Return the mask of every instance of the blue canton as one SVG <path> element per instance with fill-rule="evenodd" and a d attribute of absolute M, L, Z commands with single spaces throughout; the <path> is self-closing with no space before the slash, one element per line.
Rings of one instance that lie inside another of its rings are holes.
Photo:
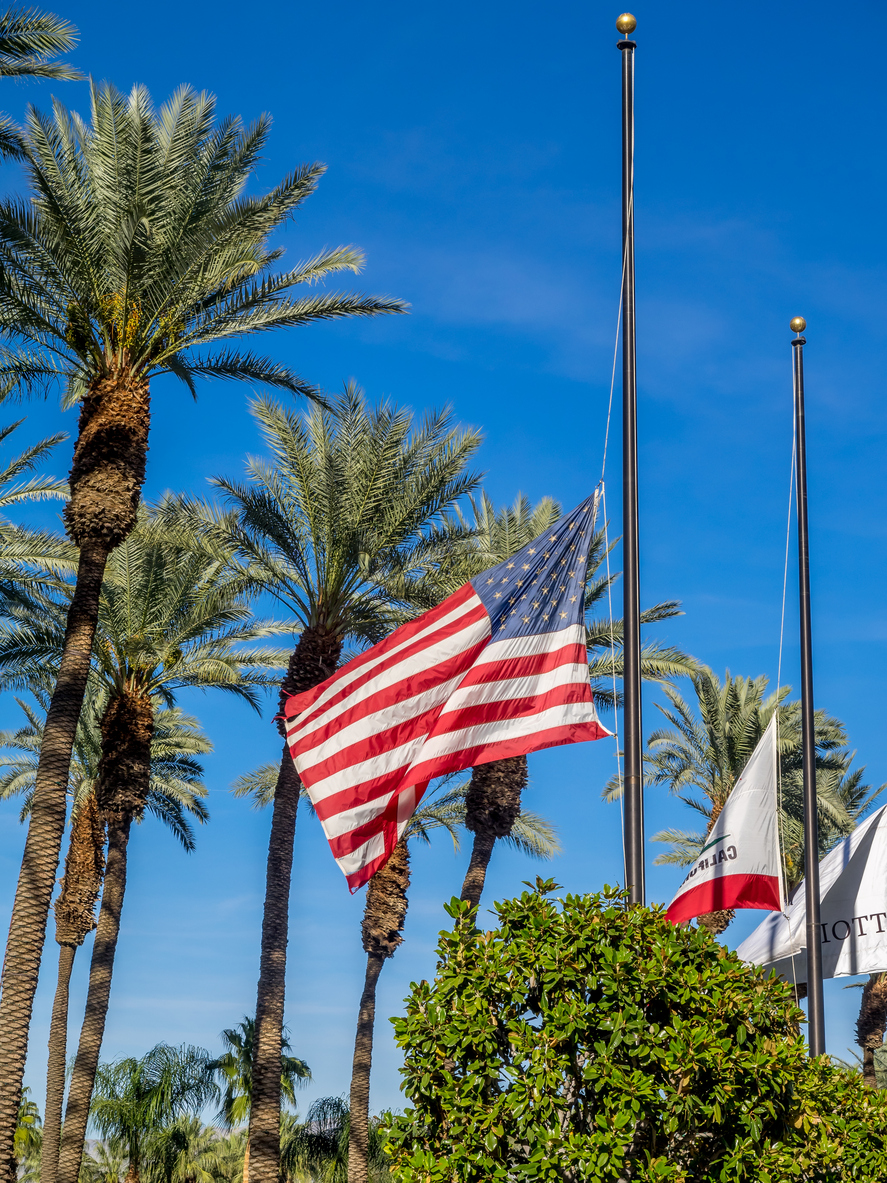
<path fill-rule="evenodd" d="M 474 578 L 471 584 L 490 615 L 493 640 L 553 632 L 584 621 L 584 597 L 588 557 L 595 531 L 596 500 L 593 496 L 562 518 L 549 530 L 509 559 Z"/>

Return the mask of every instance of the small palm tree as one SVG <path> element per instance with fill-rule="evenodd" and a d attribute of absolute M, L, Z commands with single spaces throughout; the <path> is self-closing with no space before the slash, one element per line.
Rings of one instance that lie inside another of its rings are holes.
<path fill-rule="evenodd" d="M 67 771 L 89 670 L 102 578 L 109 555 L 134 528 L 146 468 L 150 415 L 150 381 L 155 374 L 173 373 L 193 395 L 200 377 L 247 381 L 312 396 L 313 389 L 286 367 L 247 349 L 230 348 L 229 340 L 324 319 L 405 311 L 402 302 L 350 294 L 297 294 L 338 270 L 360 271 L 363 255 L 349 246 L 323 252 L 285 272 L 273 270 L 282 252 L 269 246 L 269 236 L 286 222 L 313 191 L 325 169 L 319 163 L 299 168 L 263 197 L 243 193 L 269 133 L 270 120 L 264 116 L 247 130 L 234 118 L 215 125 L 213 97 L 181 88 L 158 113 L 144 88 L 136 87 L 128 98 L 107 84 L 91 88 L 91 123 L 56 104 L 51 118 L 31 109 L 21 144 L 29 199 L 0 201 L 0 330 L 11 344 L 0 357 L 0 381 L 18 383 L 22 392 L 60 379 L 81 410 L 65 517 L 69 536 L 79 549 L 76 590 L 70 602 L 62 658 L 47 718 L 44 744 L 6 953 L 6 980 L 0 1005 L 0 1155 L 9 1156 L 45 928 L 64 829 Z"/>
<path fill-rule="evenodd" d="M 245 1016 L 236 1028 L 223 1030 L 221 1037 L 227 1050 L 208 1065 L 208 1069 L 216 1074 L 222 1097 L 219 1118 L 228 1129 L 249 1122 L 253 1085 L 253 1065 L 256 1045 L 255 1041 L 256 1027 L 254 1018 Z M 280 1061 L 280 1090 L 283 1101 L 295 1106 L 295 1089 L 312 1077 L 306 1062 L 290 1054 L 290 1044 L 284 1032 Z M 247 1132 L 243 1171 L 244 1181 L 249 1179 L 250 1151 L 249 1135 Z"/>
<path fill-rule="evenodd" d="M 14 1151 L 20 1174 L 33 1177 L 36 1175 L 35 1167 L 39 1160 L 42 1148 L 42 1131 L 39 1110 L 35 1102 L 30 1099 L 28 1088 L 24 1088 L 18 1112 L 14 1143 Z"/>
<path fill-rule="evenodd" d="M 186 1045 L 176 1048 L 160 1043 L 140 1059 L 126 1058 L 98 1067 L 90 1110 L 91 1120 L 101 1136 L 109 1141 L 113 1149 L 124 1152 L 128 1162 L 127 1183 L 139 1183 L 152 1137 L 176 1120 L 190 1113 L 196 1113 L 217 1094 L 207 1069 L 208 1055 L 203 1049 Z"/>
<path fill-rule="evenodd" d="M 517 756 L 481 765 L 474 768 L 466 799 L 466 827 L 475 835 L 471 855 L 460 898 L 478 907 L 495 843 L 509 835 L 521 813 L 521 799 L 528 782 L 527 756 Z M 471 499 L 473 519 L 464 523 L 473 535 L 473 547 L 462 547 L 452 553 L 446 562 L 444 589 L 447 593 L 495 564 L 506 560 L 555 525 L 564 512 L 558 502 L 546 497 L 533 506 L 520 495 L 513 506 L 497 509 L 485 493 L 478 499 Z M 589 551 L 585 600 L 587 644 L 591 684 L 599 705 L 614 707 L 618 699 L 613 683 L 622 677 L 623 623 L 590 613 L 606 599 L 613 579 L 603 569 L 608 555 L 604 529 L 595 532 Z M 642 677 L 657 681 L 689 674 L 697 663 L 677 650 L 647 642 L 642 651 Z M 645 611 L 640 618 L 645 624 L 680 614 L 677 602 L 665 602 Z"/>
<path fill-rule="evenodd" d="M 416 425 L 410 412 L 384 403 L 371 410 L 359 388 L 350 384 L 331 410 L 315 406 L 304 418 L 266 399 L 253 404 L 274 463 L 251 460 L 244 484 L 221 479 L 216 482 L 240 517 L 235 539 L 252 575 L 290 611 L 301 631 L 280 690 L 281 709 L 290 696 L 320 683 L 337 668 L 345 642 L 372 645 L 407 617 L 416 601 L 434 602 L 433 572 L 465 530 L 446 523 L 443 516 L 478 480 L 464 469 L 481 442 L 477 432 L 456 429 L 447 412 L 433 415 Z M 289 752 L 284 744 L 273 799 L 256 1018 L 257 1042 L 250 1123 L 251 1169 L 258 1183 L 278 1183 L 280 1105 L 278 1064 L 284 1011 L 288 905 L 296 818 L 300 786 Z"/>
<path fill-rule="evenodd" d="M 37 475 L 37 469 L 66 435 L 60 433 L 39 441 L 5 463 L 0 469 L 0 611 L 7 604 L 33 604 L 46 592 L 58 588 L 58 575 L 72 571 L 76 565 L 76 553 L 70 545 L 51 532 L 33 530 L 13 524 L 6 515 L 8 511 L 26 502 L 50 499 L 64 499 L 67 493 L 67 484 L 52 476 Z M 25 420 L 21 419 L 0 429 L 0 445 L 5 444 Z"/>
<path fill-rule="evenodd" d="M 66 63 L 50 60 L 61 54 L 70 52 L 77 43 L 77 30 L 70 24 L 51 13 L 43 13 L 35 9 L 11 8 L 0 14 L 0 77 L 31 77 L 76 80 L 83 78 L 81 73 Z M 25 154 L 19 130 L 8 116 L 0 115 L 0 156 L 19 157 Z"/>
<path fill-rule="evenodd" d="M 108 1143 L 96 1141 L 85 1152 L 81 1168 L 80 1183 L 123 1183 L 127 1166 L 125 1155 L 114 1148 Z"/>
<path fill-rule="evenodd" d="M 218 1130 L 204 1125 L 198 1116 L 186 1115 L 177 1118 L 152 1134 L 147 1141 L 145 1153 L 147 1164 L 145 1172 L 147 1183 L 221 1183 L 231 1178 L 232 1154 L 227 1139 L 220 1137 Z"/>
<path fill-rule="evenodd" d="M 804 867 L 801 722 L 800 703 L 787 701 L 791 689 L 785 686 L 766 696 L 767 678 L 732 677 L 728 671 L 723 682 L 705 666 L 692 677 L 698 712 L 672 687 L 664 687 L 670 706 L 658 705 L 670 726 L 650 735 L 645 763 L 647 785 L 664 785 L 705 819 L 705 829 L 694 833 L 671 829 L 655 834 L 652 840 L 669 843 L 669 850 L 656 859 L 657 864 L 690 865 L 696 858 L 738 779 L 774 714 L 778 714 L 778 745 L 780 769 L 780 825 L 786 883 L 790 890 L 800 882 Z M 846 749 L 846 732 L 840 721 L 817 710 L 815 720 L 820 857 L 856 826 L 885 786 L 873 791 L 861 781 L 865 769 L 849 770 L 854 754 Z M 700 917 L 698 922 L 715 934 L 723 932 L 734 916 L 730 909 Z M 611 799 L 619 795 L 619 786 L 614 778 L 603 791 Z"/>
<path fill-rule="evenodd" d="M 350 1112 L 348 1102 L 342 1097 L 323 1097 L 313 1103 L 303 1123 L 292 1123 L 282 1131 L 281 1146 L 281 1177 L 289 1183 L 301 1183 L 306 1177 L 317 1183 L 347 1183 L 349 1166 Z M 371 1119 L 368 1128 L 368 1176 L 372 1183 L 382 1183 L 390 1177 L 389 1160 L 386 1155 L 377 1119 Z"/>

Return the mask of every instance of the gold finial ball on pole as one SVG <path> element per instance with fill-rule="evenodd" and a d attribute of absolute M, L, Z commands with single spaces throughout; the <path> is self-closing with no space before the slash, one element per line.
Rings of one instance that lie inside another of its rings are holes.
<path fill-rule="evenodd" d="M 616 22 L 616 27 L 618 31 L 626 37 L 635 31 L 637 24 L 636 18 L 630 13 L 623 13 L 618 18 Z"/>
<path fill-rule="evenodd" d="M 791 330 L 796 333 L 801 333 L 806 329 L 807 321 L 802 317 L 794 317 L 790 323 Z"/>

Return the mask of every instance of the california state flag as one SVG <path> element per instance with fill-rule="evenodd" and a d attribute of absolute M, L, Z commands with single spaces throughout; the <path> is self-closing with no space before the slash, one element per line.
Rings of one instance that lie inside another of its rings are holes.
<path fill-rule="evenodd" d="M 698 858 L 666 912 L 671 922 L 678 923 L 718 910 L 741 908 L 783 911 L 783 896 L 777 813 L 777 729 L 774 715 L 719 815 Z"/>

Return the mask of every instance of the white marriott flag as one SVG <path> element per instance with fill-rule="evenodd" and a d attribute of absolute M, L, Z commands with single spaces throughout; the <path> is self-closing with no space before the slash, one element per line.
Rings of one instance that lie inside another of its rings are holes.
<path fill-rule="evenodd" d="M 886 805 L 868 818 L 850 835 L 839 843 L 820 863 L 821 924 L 820 929 L 824 977 L 834 977 L 887 971 L 887 809 Z M 806 949 L 806 908 L 805 891 L 803 882 L 794 892 L 784 916 L 768 916 L 738 948 L 737 953 L 745 961 L 773 968 L 778 973 L 805 982 L 807 978 Z"/>
<path fill-rule="evenodd" d="M 782 910 L 782 881 L 777 814 L 777 737 L 775 715 L 760 740 L 719 815 L 697 860 L 665 914 L 676 924 L 721 909 L 744 908 Z"/>

